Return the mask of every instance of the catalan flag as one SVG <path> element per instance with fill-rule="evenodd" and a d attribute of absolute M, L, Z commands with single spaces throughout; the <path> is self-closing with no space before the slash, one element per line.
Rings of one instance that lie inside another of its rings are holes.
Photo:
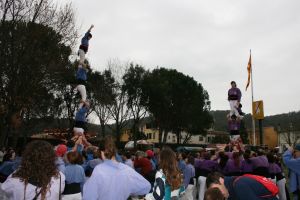
<path fill-rule="evenodd" d="M 251 63 L 251 53 L 250 51 L 250 55 L 247 68 L 248 74 L 248 79 L 246 87 L 246 92 L 247 90 L 247 89 L 250 83 L 251 71 L 252 64 Z"/>

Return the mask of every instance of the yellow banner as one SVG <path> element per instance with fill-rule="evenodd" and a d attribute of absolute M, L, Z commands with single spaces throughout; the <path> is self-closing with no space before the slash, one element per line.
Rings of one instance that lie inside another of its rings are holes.
<path fill-rule="evenodd" d="M 252 113 L 254 118 L 257 119 L 264 119 L 263 101 L 261 99 L 260 101 L 256 101 L 252 103 Z"/>

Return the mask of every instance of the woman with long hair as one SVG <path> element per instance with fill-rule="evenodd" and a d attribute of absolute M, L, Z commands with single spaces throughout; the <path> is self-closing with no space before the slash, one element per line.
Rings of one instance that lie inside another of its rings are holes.
<path fill-rule="evenodd" d="M 61 193 L 64 189 L 65 183 L 65 177 L 63 173 L 59 172 L 55 164 L 56 156 L 52 145 L 45 141 L 33 141 L 28 144 L 25 149 L 22 159 L 21 164 L 17 170 L 12 174 L 8 178 L 2 185 L 2 189 L 6 192 L 9 199 L 12 200 L 31 200 L 35 199 L 48 200 L 57 200 L 61 198 Z"/>
<path fill-rule="evenodd" d="M 164 200 L 168 200 L 178 198 L 178 200 L 180 196 L 184 190 L 183 179 L 183 177 L 178 167 L 178 163 L 177 161 L 175 152 L 174 152 L 168 147 L 164 147 L 160 153 L 159 158 L 159 166 L 160 170 L 156 173 L 155 177 L 155 181 L 153 191 L 154 192 L 147 195 L 146 194 L 146 199 Z"/>

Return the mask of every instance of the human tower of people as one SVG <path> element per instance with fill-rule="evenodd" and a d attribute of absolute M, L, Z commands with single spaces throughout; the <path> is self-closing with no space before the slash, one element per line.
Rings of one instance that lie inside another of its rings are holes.
<path fill-rule="evenodd" d="M 237 86 L 235 81 L 231 81 L 231 87 L 228 91 L 228 99 L 230 107 L 230 111 L 227 117 L 228 124 L 228 128 L 230 132 L 230 142 L 233 146 L 237 146 L 240 150 L 241 149 L 243 148 L 243 144 L 242 140 L 240 136 L 240 127 L 241 121 L 243 118 L 244 114 L 241 109 L 242 107 L 241 100 L 242 94 L 240 90 Z"/>
<path fill-rule="evenodd" d="M 91 145 L 87 140 L 84 133 L 87 131 L 86 122 L 86 116 L 88 112 L 90 105 L 89 101 L 87 99 L 86 85 L 87 79 L 87 73 L 89 69 L 89 65 L 86 62 L 86 54 L 88 51 L 89 45 L 89 41 L 92 37 L 91 31 L 94 26 L 92 24 L 91 26 L 85 34 L 83 38 L 81 40 L 81 44 L 79 47 L 78 53 L 79 57 L 79 62 L 77 71 L 76 76 L 76 83 L 75 90 L 78 91 L 81 97 L 77 112 L 76 113 L 75 117 L 75 121 L 73 130 L 74 136 L 72 140 L 81 145 L 87 146 L 91 146 Z"/>
<path fill-rule="evenodd" d="M 59 144 L 55 149 L 50 143 L 40 140 L 30 142 L 22 153 L 17 153 L 12 149 L 0 150 L 0 157 L 0 199 L 19 200 L 61 200 L 125 200 L 132 199 L 161 200 L 222 200 L 226 199 L 233 200 L 261 200 L 265 199 L 274 200 L 287 200 L 289 196 L 286 187 L 286 181 L 284 172 L 278 152 L 271 150 L 267 152 L 262 149 L 255 152 L 243 149 L 239 137 L 239 124 L 243 117 L 241 109 L 241 93 L 235 82 L 231 82 L 231 88 L 228 92 L 228 98 L 231 109 L 228 115 L 228 121 L 231 137 L 231 141 L 224 150 L 210 150 L 204 149 L 197 152 L 175 152 L 169 147 L 156 148 L 151 150 L 134 152 L 117 150 L 114 140 L 111 136 L 101 139 L 98 147 L 92 146 L 86 139 L 84 133 L 86 129 L 86 115 L 90 106 L 86 94 L 86 85 L 88 66 L 85 62 L 85 56 L 88 50 L 91 33 L 92 25 L 82 39 L 78 54 L 80 58 L 76 77 L 77 81 L 75 89 L 80 93 L 81 98 L 75 118 L 74 135 L 66 144 Z M 289 188 L 295 200 L 300 198 L 300 143 L 293 148 L 288 148 L 282 156 L 283 162 L 289 170 Z"/>

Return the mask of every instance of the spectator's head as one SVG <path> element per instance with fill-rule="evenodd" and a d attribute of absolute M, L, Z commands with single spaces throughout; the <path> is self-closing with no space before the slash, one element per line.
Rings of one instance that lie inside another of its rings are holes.
<path fill-rule="evenodd" d="M 131 153 L 127 151 L 128 152 L 124 152 L 126 153 L 124 154 L 126 159 L 131 159 L 132 157 Z"/>
<path fill-rule="evenodd" d="M 295 148 L 294 149 L 295 157 L 298 158 L 300 157 L 300 144 L 296 144 Z"/>
<path fill-rule="evenodd" d="M 154 157 L 154 152 L 152 150 L 148 150 L 145 152 L 148 158 L 151 159 Z"/>
<path fill-rule="evenodd" d="M 61 144 L 57 146 L 56 151 L 56 155 L 59 157 L 63 157 L 67 151 L 67 146 L 63 144 Z"/>
<path fill-rule="evenodd" d="M 211 188 L 207 189 L 204 195 L 204 200 L 225 200 L 225 198 L 221 191 L 219 190 L 221 189 L 214 187 L 216 188 Z"/>
<path fill-rule="evenodd" d="M 212 155 L 208 152 L 206 152 L 203 154 L 203 158 L 206 160 L 210 160 L 211 156 Z"/>
<path fill-rule="evenodd" d="M 171 189 L 172 191 L 179 188 L 182 184 L 183 181 L 182 178 L 178 165 L 176 158 L 176 154 L 168 147 L 164 147 L 161 151 L 160 153 L 159 160 L 159 165 L 166 177 L 166 181 L 171 187 Z"/>
<path fill-rule="evenodd" d="M 99 149 L 101 152 L 101 158 L 104 159 L 115 159 L 115 156 L 117 152 L 117 148 L 116 147 L 115 142 L 112 136 L 108 136 L 106 137 L 100 141 L 99 148 Z"/>
<path fill-rule="evenodd" d="M 275 163 L 275 159 L 274 154 L 270 152 L 270 153 L 267 154 L 267 158 L 269 163 Z"/>
<path fill-rule="evenodd" d="M 246 150 L 243 155 L 244 159 L 249 163 L 251 162 L 250 157 L 251 151 L 250 150 Z"/>
<path fill-rule="evenodd" d="M 53 150 L 53 146 L 49 143 L 45 141 L 41 141 L 32 141 L 27 145 L 23 154 L 22 159 L 20 166 L 17 170 L 12 176 L 18 178 L 27 185 L 29 181 L 34 182 L 38 188 L 41 188 L 41 199 L 44 200 L 52 177 L 59 178 L 59 173 L 56 166 L 55 162 L 56 158 L 55 151 Z"/>
<path fill-rule="evenodd" d="M 137 159 L 140 159 L 146 157 L 146 153 L 142 151 L 137 151 L 135 155 Z"/>
<path fill-rule="evenodd" d="M 8 150 L 7 152 L 3 157 L 3 162 L 8 161 L 13 161 L 15 158 L 16 154 L 14 150 L 12 149 Z"/>
<path fill-rule="evenodd" d="M 224 176 L 218 172 L 214 172 L 212 173 L 211 173 L 207 176 L 206 183 L 208 189 L 211 188 L 218 188 L 224 196 L 226 199 L 227 197 L 228 199 L 229 193 L 226 187 L 225 188 L 224 180 Z"/>
<path fill-rule="evenodd" d="M 186 162 L 188 164 L 194 165 L 195 158 L 193 157 L 195 156 L 190 155 L 188 157 L 187 155 Z"/>
<path fill-rule="evenodd" d="M 231 81 L 231 85 L 233 88 L 236 87 L 236 82 L 235 81 Z"/>
<path fill-rule="evenodd" d="M 234 114 L 232 115 L 231 116 L 231 120 L 237 120 L 237 116 Z"/>
<path fill-rule="evenodd" d="M 83 163 L 83 159 L 81 155 L 76 151 L 72 152 L 74 151 L 70 152 L 68 152 L 67 155 L 67 159 L 70 164 L 76 164 L 81 165 Z"/>
<path fill-rule="evenodd" d="M 263 149 L 259 149 L 257 152 L 258 157 L 259 156 L 261 156 L 265 155 L 265 153 Z"/>

